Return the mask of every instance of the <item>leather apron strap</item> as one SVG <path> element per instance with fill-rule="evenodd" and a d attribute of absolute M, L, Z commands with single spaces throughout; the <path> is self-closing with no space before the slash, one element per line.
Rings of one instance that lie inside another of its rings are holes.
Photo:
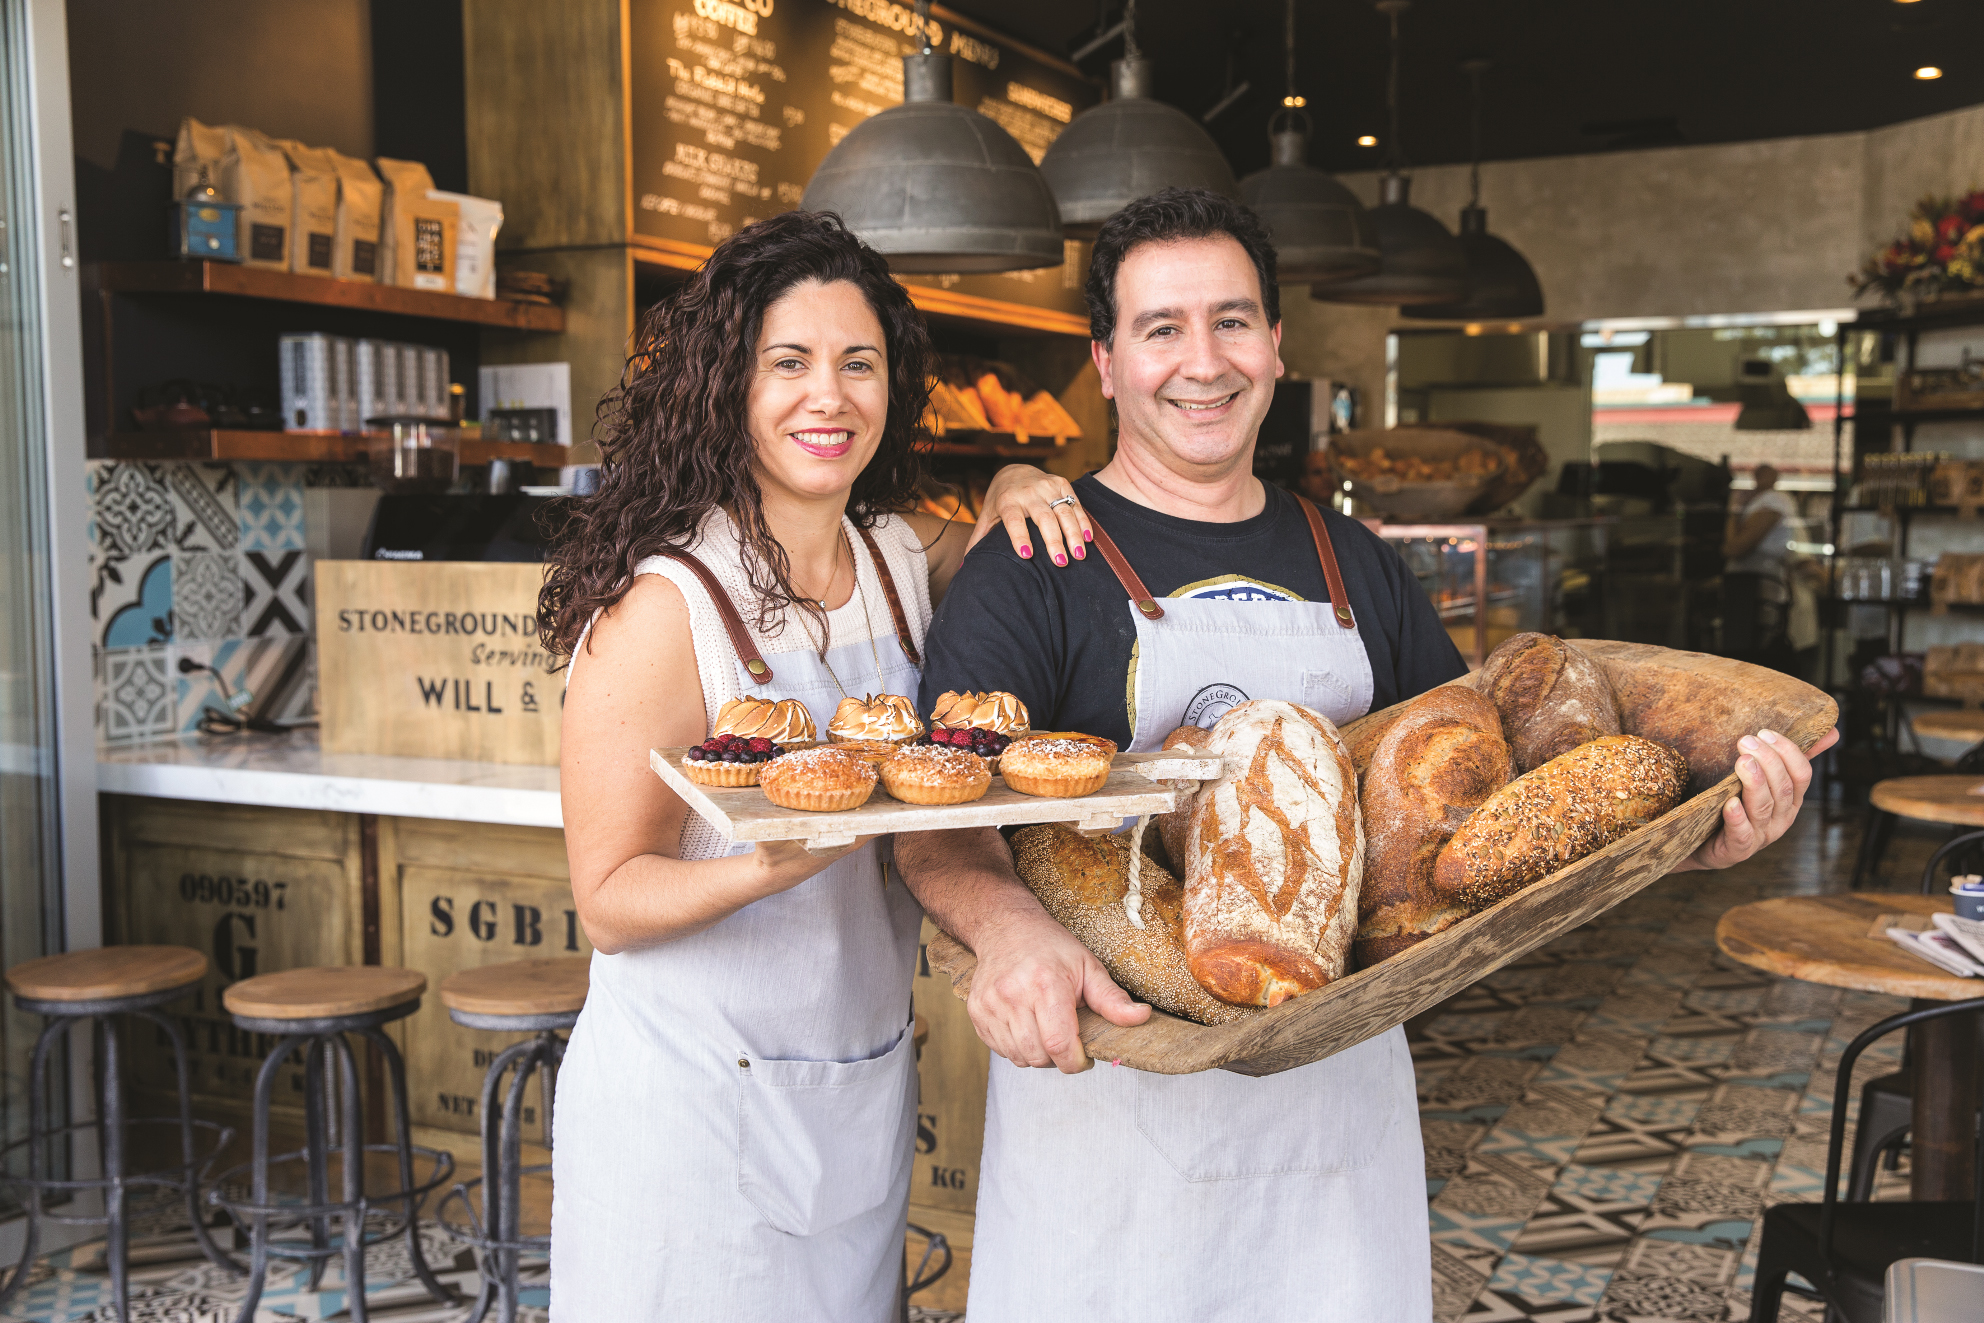
<path fill-rule="evenodd" d="M 755 683 L 762 685 L 772 682 L 773 671 L 760 655 L 737 609 L 713 573 L 694 554 L 676 549 L 663 549 L 658 554 L 685 564 L 696 576 L 708 593 L 723 622 L 736 653 Z"/>
<path fill-rule="evenodd" d="M 1340 627 L 1354 629 L 1356 625 L 1330 537 L 1316 506 L 1306 498 L 1296 494 L 1295 498 L 1305 514 L 1322 568 L 1333 608 L 1333 615 Z M 1164 609 L 1148 591 L 1119 549 L 1090 511 L 1090 525 L 1095 545 L 1130 598 L 1132 605 L 1149 620 L 1163 619 Z"/>
<path fill-rule="evenodd" d="M 896 584 L 886 561 L 869 529 L 857 526 L 857 531 L 872 559 L 888 606 L 899 645 L 912 664 L 921 667 L 921 659 L 912 637 Z"/>

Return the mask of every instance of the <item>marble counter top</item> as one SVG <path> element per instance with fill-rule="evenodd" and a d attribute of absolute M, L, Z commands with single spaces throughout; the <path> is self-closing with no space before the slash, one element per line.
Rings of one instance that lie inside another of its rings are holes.
<path fill-rule="evenodd" d="M 103 792 L 213 802 L 562 828 L 558 768 L 324 752 L 315 729 L 300 729 L 282 736 L 185 737 L 98 750 L 98 789 Z"/>

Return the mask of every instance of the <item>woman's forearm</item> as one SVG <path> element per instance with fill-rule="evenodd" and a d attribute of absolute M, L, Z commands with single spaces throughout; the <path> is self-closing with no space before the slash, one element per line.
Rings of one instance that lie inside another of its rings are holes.
<path fill-rule="evenodd" d="M 579 917 L 593 946 L 607 955 L 654 946 L 706 929 L 756 901 L 784 888 L 760 866 L 759 856 L 755 853 L 688 862 L 653 853 L 631 858 L 590 889 L 579 905 Z"/>

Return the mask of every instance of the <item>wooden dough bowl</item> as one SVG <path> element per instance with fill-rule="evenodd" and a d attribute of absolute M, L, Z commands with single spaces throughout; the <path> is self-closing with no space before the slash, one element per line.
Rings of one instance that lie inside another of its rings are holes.
<path fill-rule="evenodd" d="M 1807 750 L 1836 724 L 1837 705 L 1818 689 L 1769 669 L 1704 654 L 1615 641 L 1574 640 L 1604 670 L 1620 697 L 1626 731 L 1669 744 L 1689 758 L 1694 796 L 1651 824 L 1392 958 L 1281 1005 L 1221 1026 L 1201 1025 L 1154 1010 L 1144 1025 L 1120 1028 L 1085 1009 L 1080 1012 L 1081 1037 L 1090 1057 L 1157 1073 L 1182 1074 L 1221 1068 L 1252 1076 L 1273 1074 L 1331 1056 L 1408 1020 L 1665 876 L 1709 839 L 1718 826 L 1721 809 L 1741 788 L 1733 773 L 1739 737 L 1766 728 L 1788 736 Z M 975 961 L 970 952 L 943 933 L 929 947 L 930 962 L 948 973 L 959 996 L 967 995 Z M 1343 728 L 1346 738 L 1398 711 L 1397 706 L 1371 714 Z M 1478 688 L 1473 675 L 1455 683 Z"/>

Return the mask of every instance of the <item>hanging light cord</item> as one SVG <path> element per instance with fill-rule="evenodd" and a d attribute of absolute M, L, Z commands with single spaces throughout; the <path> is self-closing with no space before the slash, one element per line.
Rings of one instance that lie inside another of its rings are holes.
<path fill-rule="evenodd" d="M 1482 154 L 1482 75 L 1489 66 L 1489 61 L 1477 59 L 1468 61 L 1463 66 L 1471 77 L 1472 123 L 1471 207 L 1478 208 L 1480 204 L 1480 174 Z"/>
<path fill-rule="evenodd" d="M 916 0 L 915 8 L 918 19 L 921 39 L 921 54 L 928 56 L 934 53 L 929 30 L 929 0 Z"/>
<path fill-rule="evenodd" d="M 1286 7 L 1285 48 L 1286 78 L 1286 98 L 1283 105 L 1291 107 L 1297 105 L 1295 77 L 1296 54 L 1295 19 L 1295 0 L 1288 0 Z"/>
<path fill-rule="evenodd" d="M 1125 59 L 1134 60 L 1140 58 L 1140 49 L 1137 42 L 1135 30 L 1136 12 L 1136 0 L 1127 0 L 1125 11 L 1124 25 Z"/>
<path fill-rule="evenodd" d="M 1400 15 L 1408 5 L 1397 0 L 1388 0 L 1379 7 L 1388 13 L 1390 21 L 1390 58 L 1387 95 L 1389 118 L 1389 137 L 1386 160 L 1388 173 L 1402 173 L 1406 164 L 1400 140 L 1399 92 L 1400 76 Z"/>

